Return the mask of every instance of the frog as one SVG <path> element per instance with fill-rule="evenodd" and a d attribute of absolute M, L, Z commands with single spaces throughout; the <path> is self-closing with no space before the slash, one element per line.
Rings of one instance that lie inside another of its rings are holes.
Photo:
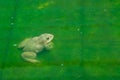
<path fill-rule="evenodd" d="M 19 43 L 18 48 L 22 50 L 23 52 L 21 55 L 21 57 L 25 60 L 29 62 L 34 63 L 40 62 L 41 61 L 37 59 L 37 54 L 41 52 L 46 49 L 47 50 L 51 50 L 53 48 L 53 44 L 54 44 L 52 41 L 54 37 L 54 35 L 49 33 L 45 33 L 41 34 L 41 35 L 29 38 L 25 38 L 22 42 Z"/>

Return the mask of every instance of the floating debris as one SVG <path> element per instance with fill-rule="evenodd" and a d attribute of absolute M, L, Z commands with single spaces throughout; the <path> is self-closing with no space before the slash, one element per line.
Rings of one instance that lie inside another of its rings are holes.
<path fill-rule="evenodd" d="M 38 9 L 42 9 L 45 8 L 54 3 L 53 1 L 49 1 L 51 2 L 47 2 L 39 5 L 38 8 Z"/>

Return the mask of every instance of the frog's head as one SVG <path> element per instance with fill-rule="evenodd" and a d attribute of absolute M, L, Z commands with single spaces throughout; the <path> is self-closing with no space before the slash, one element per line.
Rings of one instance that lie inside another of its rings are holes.
<path fill-rule="evenodd" d="M 40 34 L 39 39 L 43 41 L 44 44 L 46 44 L 52 41 L 54 37 L 54 35 L 47 33 L 45 33 L 41 35 Z"/>

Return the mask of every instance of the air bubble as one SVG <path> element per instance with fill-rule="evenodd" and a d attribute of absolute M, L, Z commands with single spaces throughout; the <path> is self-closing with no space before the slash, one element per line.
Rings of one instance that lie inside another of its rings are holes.
<path fill-rule="evenodd" d="M 104 13 L 105 12 L 108 10 L 104 9 Z"/>
<path fill-rule="evenodd" d="M 12 20 L 14 17 L 11 17 Z"/>
<path fill-rule="evenodd" d="M 79 27 L 77 30 L 78 31 L 80 31 Z"/>
<path fill-rule="evenodd" d="M 11 23 L 11 25 L 14 25 L 14 23 Z"/>
<path fill-rule="evenodd" d="M 80 34 L 83 34 L 83 32 L 80 32 Z"/>
<path fill-rule="evenodd" d="M 17 46 L 17 44 L 13 44 L 13 46 Z"/>
<path fill-rule="evenodd" d="M 62 67 L 64 64 L 61 64 Z"/>

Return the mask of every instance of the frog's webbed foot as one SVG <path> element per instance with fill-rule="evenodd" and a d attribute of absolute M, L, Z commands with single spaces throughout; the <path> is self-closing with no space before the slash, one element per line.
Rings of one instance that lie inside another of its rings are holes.
<path fill-rule="evenodd" d="M 23 52 L 21 55 L 23 59 L 24 59 L 29 62 L 33 63 L 37 63 L 40 62 L 40 61 L 36 59 L 36 53 L 32 52 Z"/>

